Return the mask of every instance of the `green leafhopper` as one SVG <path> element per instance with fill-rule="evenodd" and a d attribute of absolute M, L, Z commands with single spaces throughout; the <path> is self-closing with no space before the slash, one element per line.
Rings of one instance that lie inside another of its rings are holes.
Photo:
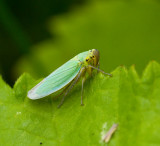
<path fill-rule="evenodd" d="M 88 73 L 90 76 L 92 73 L 93 69 L 95 69 L 103 73 L 111 76 L 111 74 L 105 72 L 99 69 L 99 59 L 100 57 L 99 52 L 97 49 L 93 49 L 79 54 L 70 60 L 54 71 L 48 76 L 45 78 L 28 92 L 28 97 L 33 100 L 42 98 L 46 96 L 56 92 L 62 89 L 63 89 L 62 94 L 64 93 L 62 100 L 58 107 L 60 107 L 63 103 L 65 97 L 73 87 L 79 80 L 81 77 L 82 79 L 82 84 L 81 101 L 81 105 L 83 105 L 83 85 L 86 77 L 86 73 Z"/>

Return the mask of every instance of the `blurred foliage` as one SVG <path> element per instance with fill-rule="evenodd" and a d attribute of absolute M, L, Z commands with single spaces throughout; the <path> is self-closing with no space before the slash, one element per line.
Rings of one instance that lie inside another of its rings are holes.
<path fill-rule="evenodd" d="M 119 67 L 112 72 L 113 77 L 107 77 L 101 74 L 100 73 L 93 78 L 86 81 L 84 89 L 84 106 L 80 106 L 80 102 L 81 86 L 77 86 L 67 97 L 64 103 L 60 109 L 57 109 L 57 106 L 60 102 L 61 98 L 51 98 L 51 96 L 38 100 L 31 100 L 26 97 L 27 91 L 31 88 L 31 84 L 36 83 L 28 74 L 24 74 L 18 79 L 13 88 L 11 88 L 0 78 L 0 129 L 1 145 L 21 145 L 25 146 L 32 145 L 38 145 L 41 143 L 48 146 L 59 145 L 67 146 L 74 145 L 78 146 L 87 145 L 112 145 L 125 146 L 123 145 L 132 146 L 149 146 L 153 145 L 160 146 L 160 134 L 159 136 L 160 128 L 160 116 L 159 118 L 160 110 L 160 65 L 155 62 L 151 62 L 147 67 L 143 74 L 142 78 L 139 77 L 133 65 L 129 70 L 123 67 Z M 114 123 L 118 123 L 119 125 L 118 129 L 108 144 L 104 144 L 102 138 L 107 131 L 112 125 Z"/>
<path fill-rule="evenodd" d="M 46 22 L 51 16 L 56 16 L 57 14 L 61 14 L 66 12 L 70 10 L 75 5 L 79 5 L 83 4 L 85 0 L 50 0 L 43 0 L 39 1 L 33 0 L 22 1 L 16 0 L 0 0 L 0 68 L 1 68 L 0 72 L 8 83 L 13 84 L 12 69 L 15 63 L 19 58 L 19 57 L 30 53 L 30 47 L 34 44 L 43 40 L 51 37 L 51 36 L 50 32 L 47 31 Z M 55 36 L 53 35 L 52 35 L 53 38 Z"/>
<path fill-rule="evenodd" d="M 32 47 L 32 53 L 29 55 L 21 58 L 13 70 L 15 78 L 25 71 L 31 73 L 35 77 L 40 78 L 45 76 L 74 56 L 81 52 L 94 48 L 99 49 L 101 57 L 100 64 L 101 62 L 101 68 L 108 72 L 113 70 L 117 65 L 125 64 L 127 67 L 135 63 L 137 69 L 140 74 L 147 63 L 151 60 L 155 60 L 160 61 L 159 55 L 160 53 L 160 40 L 159 42 L 160 34 L 160 5 L 159 1 L 151 0 L 145 1 L 141 0 L 139 1 L 133 0 L 135 1 L 90 1 L 84 6 L 78 7 L 73 9 L 70 13 L 54 17 L 48 22 L 49 30 L 55 37 L 42 42 L 37 44 Z"/>

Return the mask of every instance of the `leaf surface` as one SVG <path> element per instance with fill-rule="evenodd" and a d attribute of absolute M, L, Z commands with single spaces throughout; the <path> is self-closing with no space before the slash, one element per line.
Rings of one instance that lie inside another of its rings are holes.
<path fill-rule="evenodd" d="M 17 146 L 40 145 L 41 141 L 45 145 L 80 145 L 78 146 L 87 145 L 111 145 L 109 146 L 117 145 L 121 146 L 128 145 L 150 146 L 152 145 L 156 146 L 160 145 L 160 115 L 160 65 L 153 61 L 146 68 L 142 77 L 139 77 L 133 65 L 128 71 L 125 67 L 119 67 L 113 71 L 113 77 L 107 77 L 100 73 L 87 80 L 84 87 L 84 106 L 80 106 L 81 87 L 79 83 L 69 94 L 61 108 L 57 110 L 57 106 L 60 102 L 60 98 L 54 98 L 50 96 L 42 99 L 33 101 L 26 97 L 28 91 L 36 82 L 30 75 L 24 74 L 19 78 L 15 84 L 13 89 L 6 84 L 1 77 L 0 82 L 0 137 L 2 145 L 15 145 Z M 118 123 L 119 125 L 118 129 L 113 136 L 108 144 L 105 144 L 101 139 L 114 123 Z"/>

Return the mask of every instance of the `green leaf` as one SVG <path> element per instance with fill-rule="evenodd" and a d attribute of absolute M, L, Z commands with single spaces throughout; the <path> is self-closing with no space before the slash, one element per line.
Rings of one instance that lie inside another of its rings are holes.
<path fill-rule="evenodd" d="M 31 76 L 25 73 L 16 82 L 13 89 L 6 84 L 1 77 L 0 82 L 0 139 L 1 145 L 14 145 L 18 146 L 39 145 L 41 143 L 48 146 L 59 145 L 64 145 L 68 146 L 73 145 L 108 145 L 112 146 L 115 145 L 122 146 L 126 145 L 133 146 L 137 145 L 140 146 L 149 146 L 153 145 L 156 146 L 160 145 L 160 100 L 160 65 L 156 62 L 152 61 L 145 70 L 142 77 L 139 77 L 133 65 L 128 71 L 123 65 L 112 72 L 113 77 L 106 76 L 100 73 L 89 79 L 85 82 L 84 91 L 84 106 L 80 106 L 81 87 L 80 83 L 70 92 L 66 98 L 64 103 L 60 109 L 56 108 L 60 102 L 60 98 L 54 98 L 51 96 L 38 100 L 31 100 L 26 97 L 29 89 L 37 83 Z M 119 125 L 118 129 L 110 140 L 108 144 L 103 142 L 102 138 L 107 131 L 114 123 L 118 123 Z"/>

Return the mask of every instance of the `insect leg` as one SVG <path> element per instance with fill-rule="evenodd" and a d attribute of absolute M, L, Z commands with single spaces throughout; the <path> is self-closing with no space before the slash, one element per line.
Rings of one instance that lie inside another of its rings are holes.
<path fill-rule="evenodd" d="M 56 96 L 53 98 L 58 98 L 60 96 L 64 93 L 65 93 L 68 88 L 69 88 L 70 84 L 69 85 L 68 84 L 66 88 L 65 86 L 65 89 L 60 93 Z"/>
<path fill-rule="evenodd" d="M 98 69 L 100 69 L 100 63 L 98 61 Z M 97 69 L 97 74 L 99 72 Z"/>
<path fill-rule="evenodd" d="M 85 105 L 83 103 L 83 86 L 85 81 L 85 77 L 84 76 L 82 80 L 82 84 L 81 97 L 81 106 Z"/>
<path fill-rule="evenodd" d="M 100 63 L 98 61 L 98 69 L 100 69 Z"/>
<path fill-rule="evenodd" d="M 77 82 L 81 75 L 82 71 L 80 71 L 80 72 L 76 78 L 71 85 L 67 90 L 64 95 L 62 99 L 60 105 L 59 103 L 58 108 L 60 108 L 64 101 L 65 97 L 70 91 Z"/>
<path fill-rule="evenodd" d="M 104 74 L 106 74 L 112 77 L 112 74 L 107 73 L 100 69 L 90 65 L 88 65 L 88 66 L 101 72 Z"/>

